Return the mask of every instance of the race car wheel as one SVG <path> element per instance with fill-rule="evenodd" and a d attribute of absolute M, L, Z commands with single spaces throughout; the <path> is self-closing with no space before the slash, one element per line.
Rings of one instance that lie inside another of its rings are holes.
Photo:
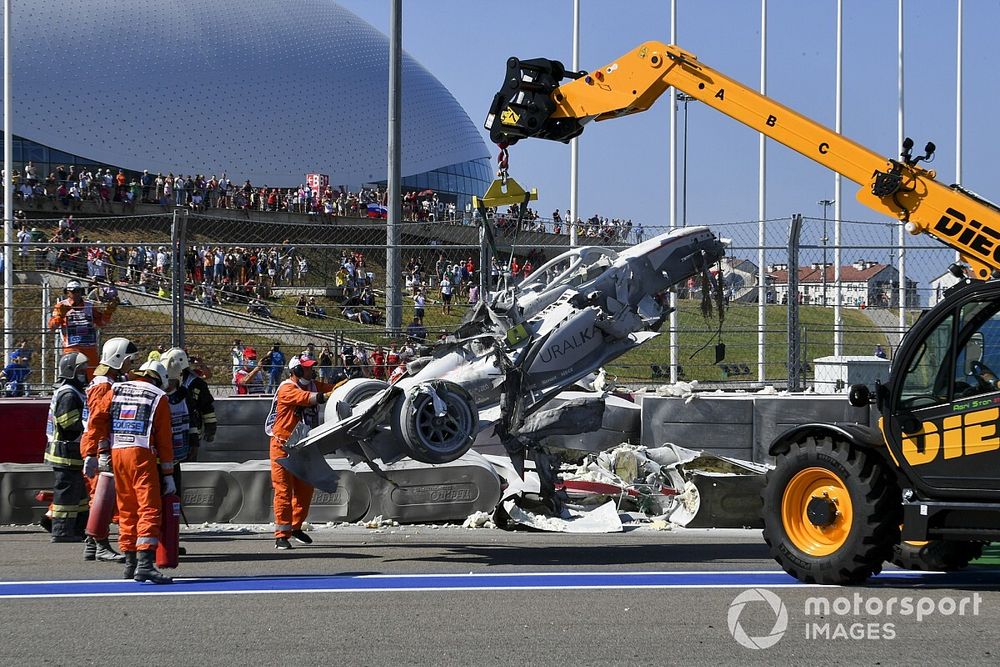
<path fill-rule="evenodd" d="M 775 469 L 767 473 L 763 497 L 764 537 L 774 558 L 789 574 L 806 583 L 839 584 L 858 583 L 877 573 L 899 540 L 900 494 L 891 473 L 878 455 L 847 443 L 825 438 L 808 438 L 792 445 L 788 451 L 777 458 Z"/>
<path fill-rule="evenodd" d="M 431 464 L 445 463 L 458 459 L 468 451 L 477 434 L 479 414 L 476 403 L 468 391 L 453 382 L 440 380 L 428 383 L 448 408 L 444 415 L 437 415 L 432 397 L 428 392 L 420 390 L 420 386 L 409 389 L 397 405 L 394 421 L 395 430 L 401 436 L 409 456 L 418 461 Z"/>

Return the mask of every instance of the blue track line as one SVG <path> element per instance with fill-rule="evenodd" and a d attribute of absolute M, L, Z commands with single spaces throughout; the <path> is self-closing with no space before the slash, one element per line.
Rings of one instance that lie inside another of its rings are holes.
<path fill-rule="evenodd" d="M 698 588 L 806 587 L 784 572 L 737 571 L 706 571 L 702 572 L 576 572 L 400 575 L 224 577 L 178 578 L 173 585 L 140 584 L 124 580 L 66 581 L 24 581 L 0 582 L 0 599 L 113 596 L 263 594 L 272 593 L 318 593 L 490 590 L 561 589 Z M 919 585 L 928 573 L 891 571 L 875 579 L 872 583 Z"/>

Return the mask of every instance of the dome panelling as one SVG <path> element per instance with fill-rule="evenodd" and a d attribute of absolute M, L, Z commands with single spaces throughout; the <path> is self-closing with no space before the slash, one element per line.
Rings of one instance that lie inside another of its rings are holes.
<path fill-rule="evenodd" d="M 284 3 L 271 0 L 222 0 L 194 5 L 176 0 L 121 2 L 114 0 L 64 0 L 54 3 L 13 0 L 14 133 L 36 142 L 97 161 L 137 169 L 209 174 L 228 171 L 232 177 L 249 178 L 256 184 L 293 185 L 307 172 L 329 173 L 332 184 L 354 184 L 386 178 L 388 39 L 383 33 L 331 0 L 302 0 Z M 475 125 L 447 89 L 413 58 L 403 54 L 403 176 L 484 157 L 489 153 Z"/>

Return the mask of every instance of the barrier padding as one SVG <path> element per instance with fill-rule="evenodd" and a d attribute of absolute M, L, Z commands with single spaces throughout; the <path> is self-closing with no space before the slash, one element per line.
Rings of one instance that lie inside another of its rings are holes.
<path fill-rule="evenodd" d="M 368 510 L 371 500 L 371 494 L 364 480 L 352 470 L 345 459 L 328 459 L 330 466 L 340 473 L 340 485 L 336 492 L 328 493 L 318 489 L 314 491 L 308 520 L 315 523 L 326 522 L 354 522 L 360 520 Z M 231 473 L 237 481 L 242 494 L 242 504 L 231 522 L 238 523 L 268 523 L 273 521 L 273 491 L 270 475 L 270 461 L 262 460 L 233 465 Z"/>
<path fill-rule="evenodd" d="M 450 463 L 434 467 L 407 459 L 383 468 L 387 479 L 375 474 L 364 463 L 353 467 L 371 491 L 371 503 L 364 520 L 379 516 L 404 523 L 418 523 L 463 520 L 475 511 L 491 511 L 500 499 L 500 479 L 489 462 L 473 449 L 458 459 Z"/>

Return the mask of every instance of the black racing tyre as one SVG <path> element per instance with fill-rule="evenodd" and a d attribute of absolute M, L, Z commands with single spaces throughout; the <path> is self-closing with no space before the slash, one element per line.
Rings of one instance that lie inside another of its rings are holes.
<path fill-rule="evenodd" d="M 767 473 L 763 493 L 763 535 L 775 560 L 791 575 L 804 582 L 836 585 L 859 583 L 879 572 L 899 541 L 902 510 L 899 491 L 891 471 L 877 454 L 831 438 L 810 438 L 792 444 L 788 452 L 777 457 L 775 468 Z"/>
<path fill-rule="evenodd" d="M 397 403 L 394 414 L 394 429 L 401 437 L 408 455 L 415 460 L 430 464 L 441 464 L 456 460 L 466 453 L 471 446 L 478 431 L 479 413 L 475 401 L 466 389 L 453 382 L 438 380 L 430 383 L 447 406 L 447 415 L 436 416 L 431 396 L 413 386 Z"/>
<path fill-rule="evenodd" d="M 963 569 L 972 561 L 981 556 L 985 543 L 971 541 L 931 540 L 922 542 L 900 542 L 893 547 L 891 562 L 899 567 L 910 570 L 933 571 L 951 571 Z"/>

